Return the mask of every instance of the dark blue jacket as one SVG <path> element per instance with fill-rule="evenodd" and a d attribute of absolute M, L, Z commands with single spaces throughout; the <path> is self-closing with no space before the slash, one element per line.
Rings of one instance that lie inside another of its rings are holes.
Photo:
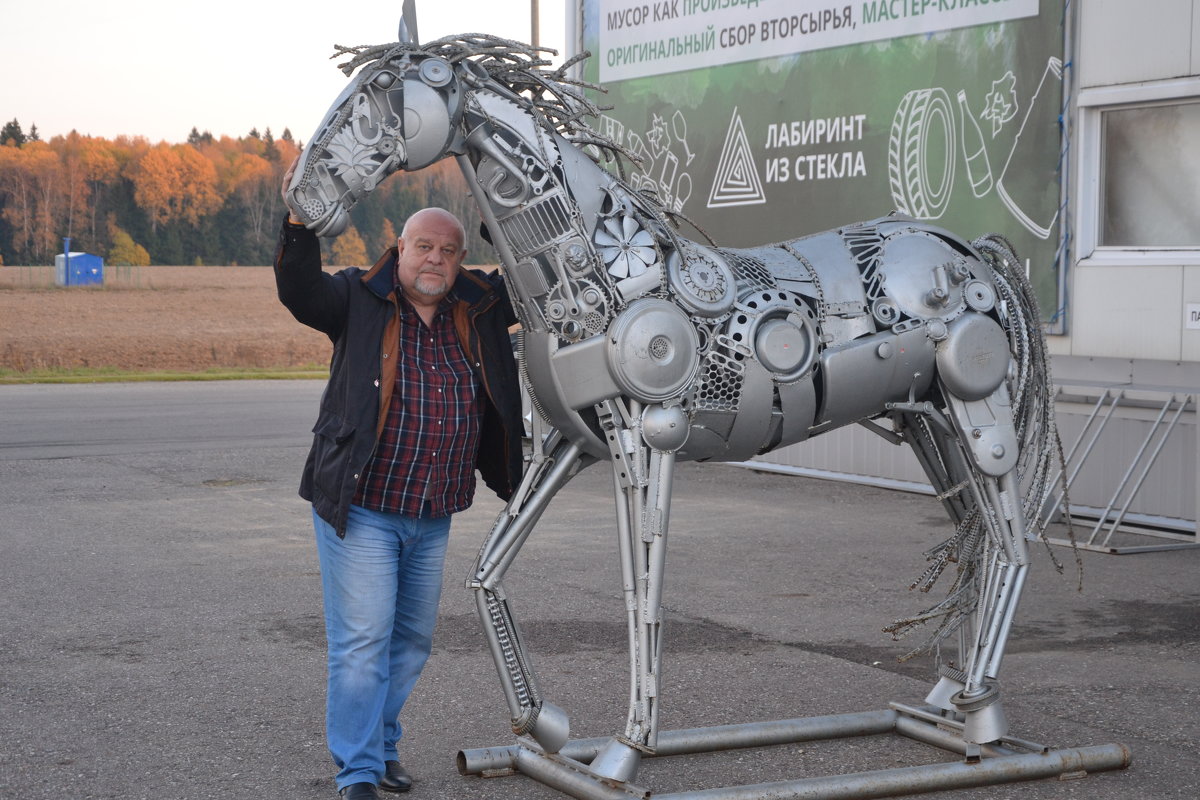
<path fill-rule="evenodd" d="M 317 514 L 344 536 L 348 512 L 361 473 L 373 452 L 384 421 L 393 388 L 399 343 L 398 288 L 395 278 L 396 247 L 390 248 L 369 271 L 351 267 L 332 275 L 322 271 L 319 241 L 311 231 L 284 221 L 274 264 L 278 297 L 298 321 L 328 335 L 334 345 L 329 381 L 322 398 L 312 446 L 301 481 L 300 495 L 312 503 Z M 501 276 L 464 268 L 455 285 L 454 321 L 462 347 L 485 390 L 486 400 L 476 465 L 486 485 L 507 501 L 519 483 L 522 471 L 520 386 L 507 328 L 516 322 Z"/>

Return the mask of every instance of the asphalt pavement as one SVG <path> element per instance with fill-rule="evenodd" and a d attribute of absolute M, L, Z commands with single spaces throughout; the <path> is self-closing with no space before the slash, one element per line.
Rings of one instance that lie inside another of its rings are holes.
<path fill-rule="evenodd" d="M 333 800 L 333 770 L 323 743 L 324 643 L 309 507 L 295 494 L 322 385 L 314 381 L 0 386 L 0 799 L 96 798 Z M 893 642 L 882 627 L 937 600 L 907 589 L 924 568 L 922 553 L 950 533 L 939 505 L 931 497 L 714 465 L 683 464 L 678 469 L 669 537 L 662 726 L 667 729 L 883 709 L 891 700 L 919 704 L 931 680 L 930 659 L 897 660 L 920 640 Z M 930 794 L 925 797 L 1119 800 L 1200 797 L 1200 550 L 1118 556 L 1082 552 L 1082 590 L 1072 551 L 1038 549 L 1001 678 L 1013 734 L 1058 748 L 1123 743 L 1134 753 L 1132 767 L 1091 776 Z M 555 500 L 504 582 L 548 698 L 572 714 L 572 736 L 603 736 L 623 728 L 628 684 L 610 475 L 598 464 L 581 473 Z M 434 654 L 404 715 L 403 760 L 418 780 L 410 797 L 542 800 L 561 796 L 521 776 L 482 778 L 457 775 L 457 750 L 512 743 L 507 710 L 464 578 L 501 504 L 482 492 L 474 508 L 455 519 Z M 647 760 L 637 783 L 666 792 L 949 761 L 955 757 L 893 735 Z"/>

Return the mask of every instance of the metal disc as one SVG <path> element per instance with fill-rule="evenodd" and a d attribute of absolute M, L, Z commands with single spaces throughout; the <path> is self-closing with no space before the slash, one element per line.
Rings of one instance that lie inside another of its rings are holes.
<path fill-rule="evenodd" d="M 699 366 L 699 337 L 687 314 L 670 302 L 654 298 L 643 298 L 632 303 L 615 319 L 607 334 L 609 368 L 614 379 L 625 393 L 643 402 L 656 402 L 668 399 L 690 384 Z"/>

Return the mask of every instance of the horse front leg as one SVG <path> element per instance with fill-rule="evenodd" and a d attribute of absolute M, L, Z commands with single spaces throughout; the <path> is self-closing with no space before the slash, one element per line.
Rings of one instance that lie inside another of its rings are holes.
<path fill-rule="evenodd" d="M 510 711 L 511 727 L 516 735 L 531 735 L 547 753 L 557 752 L 569 737 L 569 720 L 565 711 L 541 697 L 533 667 L 522 645 L 520 631 L 500 581 L 552 498 L 587 462 L 579 446 L 564 440 L 556 433 L 551 433 L 544 443 L 534 440 L 534 459 L 517 491 L 498 517 L 475 562 L 467 586 L 475 591 L 478 611 Z"/>
<path fill-rule="evenodd" d="M 661 669 L 662 598 L 675 452 L 682 445 L 688 430 L 686 417 L 678 407 L 642 406 L 633 401 L 614 400 L 599 404 L 600 420 L 612 457 L 622 587 L 628 627 L 630 690 L 628 713 L 624 734 L 612 737 L 592 761 L 589 769 L 598 776 L 626 783 L 634 778 L 644 754 L 654 753 L 657 743 Z"/>

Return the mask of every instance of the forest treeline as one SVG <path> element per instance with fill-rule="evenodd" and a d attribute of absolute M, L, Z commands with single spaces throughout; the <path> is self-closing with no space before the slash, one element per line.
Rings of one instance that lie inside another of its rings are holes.
<path fill-rule="evenodd" d="M 43 140 L 34 124 L 26 134 L 15 119 L 0 128 L 0 265 L 50 265 L 63 248 L 63 237 L 71 236 L 71 250 L 101 255 L 109 266 L 182 265 L 270 265 L 274 254 L 279 223 L 285 211 L 280 195 L 282 176 L 302 147 L 286 128 L 277 139 L 267 130 L 236 138 L 192 130 L 184 143 L 151 143 L 143 137 L 120 136 L 113 140 L 71 133 Z M 370 266 L 382 250 L 395 242 L 396 233 L 410 214 L 428 205 L 442 206 L 466 222 L 470 263 L 494 262 L 493 250 L 479 238 L 477 213 L 454 160 L 445 160 L 418 173 L 396 173 L 352 211 L 352 226 L 334 241 L 325 243 L 327 264 Z"/>

